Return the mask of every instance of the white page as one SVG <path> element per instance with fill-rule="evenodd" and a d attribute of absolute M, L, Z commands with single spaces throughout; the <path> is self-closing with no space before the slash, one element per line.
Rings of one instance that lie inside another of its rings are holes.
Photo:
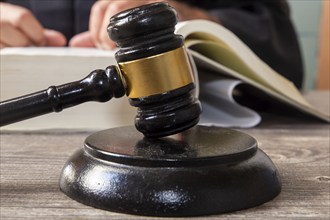
<path fill-rule="evenodd" d="M 243 83 L 239 80 L 225 79 L 217 80 L 201 84 L 200 89 L 200 99 L 202 103 L 203 110 L 201 118 L 200 124 L 210 126 L 233 127 L 237 127 L 244 128 L 251 127 L 255 126 L 260 123 L 261 119 L 258 113 L 237 103 L 233 97 L 233 91 L 238 84 Z"/>

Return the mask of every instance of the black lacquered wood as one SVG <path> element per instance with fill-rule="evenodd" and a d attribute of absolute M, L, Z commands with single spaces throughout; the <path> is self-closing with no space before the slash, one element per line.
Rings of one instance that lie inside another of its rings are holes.
<path fill-rule="evenodd" d="M 92 72 L 85 78 L 79 81 L 73 82 L 58 86 L 52 86 L 45 90 L 9 100 L 0 103 L 0 125 L 2 126 L 52 112 L 59 112 L 66 108 L 72 107 L 82 103 L 90 101 L 105 102 L 114 97 L 118 98 L 125 95 L 125 90 L 115 66 L 111 66 L 104 70 L 96 70 Z"/>
<path fill-rule="evenodd" d="M 109 37 L 117 44 L 120 49 L 116 54 L 116 58 L 118 62 L 124 62 L 138 59 L 148 57 L 176 49 L 182 46 L 184 42 L 184 40 L 182 36 L 174 34 L 175 25 L 178 23 L 176 11 L 166 3 L 155 3 L 153 4 L 145 5 L 119 13 L 111 18 L 108 28 Z"/>
<path fill-rule="evenodd" d="M 176 11 L 166 3 L 155 3 L 127 10 L 116 15 L 111 18 L 108 30 L 110 38 L 116 42 L 119 47 L 116 57 L 118 62 L 124 62 L 152 56 L 177 49 L 183 46 L 183 37 L 174 33 L 175 25 L 178 23 Z M 89 77 L 79 82 L 71 83 L 56 87 L 52 86 L 45 90 L 32 94 L 0 103 L 0 112 L 1 116 L 0 123 L 1 126 L 51 112 L 59 112 L 66 108 L 88 101 L 100 101 L 102 102 L 110 100 L 112 96 L 119 97 L 124 94 L 124 87 L 117 74 L 115 78 L 107 78 L 102 70 L 97 70 Z M 137 107 L 138 111 L 135 122 L 136 128 L 147 137 L 159 137 L 173 134 L 182 131 L 191 127 L 198 123 L 201 110 L 201 106 L 198 100 L 191 94 L 196 85 L 193 82 L 180 88 L 159 94 L 136 98 L 130 100 L 131 105 Z M 113 71 L 117 70 L 113 67 Z"/>
<path fill-rule="evenodd" d="M 60 182 L 61 190 L 71 198 L 90 206 L 113 211 L 140 215 L 163 216 L 187 216 L 206 215 L 240 210 L 259 205 L 272 199 L 277 196 L 281 189 L 280 179 L 277 169 L 265 153 L 258 149 L 256 140 L 248 135 L 237 131 L 221 128 L 196 126 L 183 132 L 172 136 L 156 139 L 146 138 L 132 127 L 115 128 L 94 133 L 86 139 L 84 149 L 77 151 L 68 161 L 62 171 Z"/>
<path fill-rule="evenodd" d="M 125 11 L 118 14 L 111 18 L 108 28 L 109 37 L 116 42 L 120 48 L 116 54 L 116 59 L 119 63 L 148 57 L 174 50 L 183 46 L 184 42 L 183 37 L 174 33 L 175 27 L 178 21 L 176 11 L 166 3 L 154 3 Z M 135 127 L 147 137 L 160 137 L 173 134 L 185 130 L 197 124 L 201 113 L 201 105 L 198 99 L 193 96 L 192 92 L 195 87 L 194 83 L 179 88 L 159 94 L 149 96 L 130 99 L 130 104 L 138 108 L 138 112 L 135 121 Z"/>

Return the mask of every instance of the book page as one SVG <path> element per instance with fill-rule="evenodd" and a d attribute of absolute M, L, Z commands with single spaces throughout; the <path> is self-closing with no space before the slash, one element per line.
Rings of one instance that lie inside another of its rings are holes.
<path fill-rule="evenodd" d="M 264 92 L 275 99 L 280 101 L 297 109 L 298 111 L 306 113 L 313 116 L 326 122 L 330 122 L 329 116 L 324 113 L 319 111 L 311 106 L 302 105 L 298 102 L 293 101 L 282 95 L 247 77 L 223 65 L 212 60 L 205 56 L 194 51 L 189 51 L 193 56 L 197 66 L 219 73 L 221 79 L 225 73 L 226 74 L 237 79 L 241 79 L 243 83 L 247 83 Z"/>
<path fill-rule="evenodd" d="M 203 57 L 204 63 L 208 63 L 211 68 L 215 69 L 220 68 L 226 71 L 230 76 L 251 84 L 292 106 L 300 110 L 318 117 L 326 121 L 330 121 L 329 115 L 321 114 L 308 103 L 293 84 L 271 68 L 259 58 L 236 36 L 231 32 L 218 24 L 209 21 L 199 20 L 184 22 L 178 25 L 176 32 L 182 35 L 186 38 L 186 46 L 190 49 Z"/>
<path fill-rule="evenodd" d="M 0 97 L 2 101 L 46 89 L 50 86 L 54 85 L 56 86 L 83 79 L 92 71 L 96 69 L 104 69 L 110 65 L 116 64 L 114 57 L 114 51 L 106 51 L 93 48 L 41 48 L 29 47 L 27 48 L 6 48 L 0 50 L 1 58 L 0 72 L 1 76 Z M 121 126 L 134 125 L 134 120 L 136 113 L 136 108 L 130 106 L 127 96 L 119 99 L 114 98 L 106 103 L 88 102 L 71 108 L 65 109 L 59 113 L 52 113 L 41 116 L 2 127 L 1 130 L 32 130 L 59 129 L 82 130 L 86 131 L 104 129 Z"/>
<path fill-rule="evenodd" d="M 112 63 L 116 60 L 114 60 L 114 55 L 116 51 L 117 50 L 104 50 L 93 48 L 80 48 L 60 47 L 12 47 L 8 48 L 4 48 L 0 50 L 0 55 L 5 56 L 15 56 L 19 55 L 24 56 L 46 56 L 54 57 L 58 56 L 63 57 L 107 57 L 112 59 L 111 63 Z"/>
<path fill-rule="evenodd" d="M 187 46 L 209 58 L 237 72 L 263 84 L 271 89 L 300 103 L 309 106 L 309 105 L 292 83 L 277 73 L 261 60 L 236 36 L 232 32 L 217 24 L 212 22 L 200 20 L 196 20 L 181 24 L 178 28 L 177 32 L 182 34 L 186 37 Z M 221 36 L 221 39 L 217 36 Z"/>
<path fill-rule="evenodd" d="M 200 124 L 208 126 L 232 127 L 243 128 L 253 127 L 260 123 L 261 119 L 258 113 L 237 103 L 233 97 L 233 93 L 236 86 L 243 82 L 238 80 L 224 79 L 220 79 L 207 82 L 201 81 L 200 88 L 200 100 L 202 104 L 203 110 L 201 117 Z"/>

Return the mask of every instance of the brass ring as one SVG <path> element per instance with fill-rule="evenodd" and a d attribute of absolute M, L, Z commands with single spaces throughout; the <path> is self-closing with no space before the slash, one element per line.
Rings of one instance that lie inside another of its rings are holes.
<path fill-rule="evenodd" d="M 141 98 L 170 91 L 187 85 L 193 82 L 193 76 L 189 60 L 185 48 L 182 47 L 177 49 L 150 57 L 135 60 L 127 62 L 118 63 L 119 68 L 123 79 L 126 85 L 126 93 L 129 98 Z"/>

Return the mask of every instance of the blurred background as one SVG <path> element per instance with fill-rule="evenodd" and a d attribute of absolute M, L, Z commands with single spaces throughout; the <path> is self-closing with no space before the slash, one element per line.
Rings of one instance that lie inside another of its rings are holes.
<path fill-rule="evenodd" d="M 318 89 L 329 90 L 329 52 L 330 48 L 329 43 L 330 38 L 329 35 L 329 29 L 330 25 L 329 23 L 330 17 L 329 19 L 330 0 L 288 0 L 290 5 L 292 18 L 296 28 L 302 50 L 305 67 L 305 79 L 303 88 L 306 90 Z"/>

